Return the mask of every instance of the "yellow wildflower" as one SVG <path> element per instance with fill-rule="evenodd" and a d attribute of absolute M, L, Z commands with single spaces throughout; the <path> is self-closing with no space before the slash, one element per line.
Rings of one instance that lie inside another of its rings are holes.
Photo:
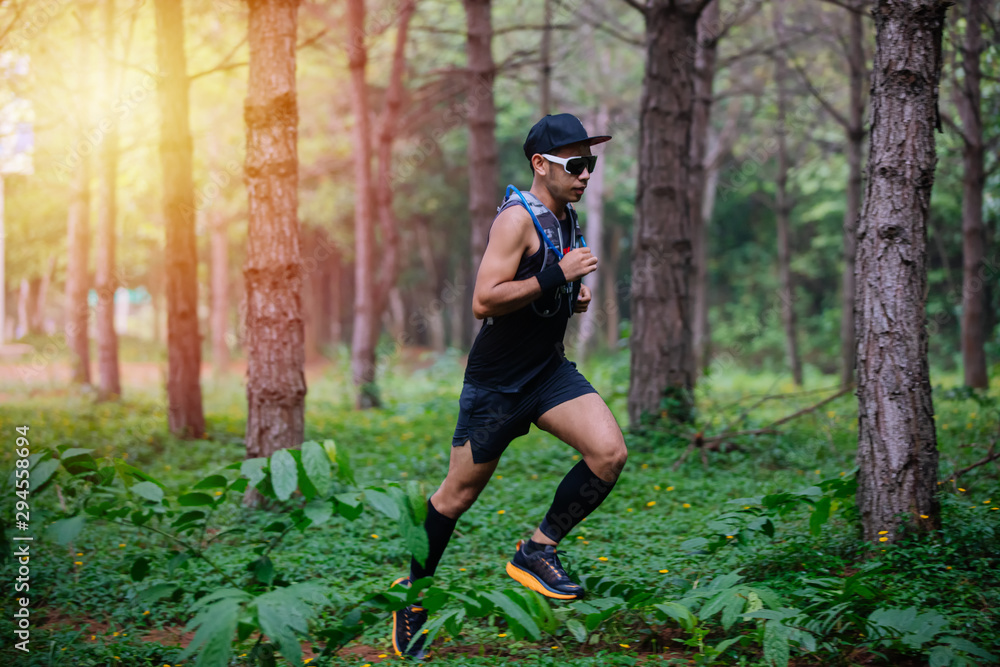
<path fill-rule="evenodd" d="M 673 491 L 675 487 L 673 486 L 668 486 L 666 490 L 669 491 Z"/>
<path fill-rule="evenodd" d="M 879 540 L 880 542 L 884 542 L 888 540 L 888 538 L 886 537 L 880 537 Z"/>
<path fill-rule="evenodd" d="M 507 634 L 505 633 L 501 633 L 497 635 L 498 637 L 503 638 L 507 636 Z"/>
<path fill-rule="evenodd" d="M 667 569 L 662 569 L 658 571 L 660 572 L 658 573 L 664 574 L 669 572 L 669 570 Z"/>
<path fill-rule="evenodd" d="M 643 463 L 641 466 L 642 469 L 648 469 L 649 466 L 648 463 Z"/>
<path fill-rule="evenodd" d="M 619 646 L 625 648 L 629 648 L 630 646 L 629 644 L 621 643 L 619 643 Z"/>
<path fill-rule="evenodd" d="M 501 515 L 505 514 L 505 510 L 502 509 L 497 511 L 498 514 Z"/>
<path fill-rule="evenodd" d="M 884 535 L 888 533 L 890 531 L 885 530 L 877 532 L 880 535 Z"/>
<path fill-rule="evenodd" d="M 682 507 L 686 508 L 690 508 L 692 506 L 688 503 L 683 503 Z"/>
<path fill-rule="evenodd" d="M 379 539 L 379 538 L 378 534 L 372 534 L 370 535 L 372 539 Z"/>
<path fill-rule="evenodd" d="M 648 507 L 652 507 L 655 506 L 656 502 L 657 501 L 650 501 L 646 503 L 647 508 Z"/>
<path fill-rule="evenodd" d="M 601 556 L 603 557 L 599 557 L 598 560 L 605 562 L 607 562 L 609 559 L 607 557 Z"/>

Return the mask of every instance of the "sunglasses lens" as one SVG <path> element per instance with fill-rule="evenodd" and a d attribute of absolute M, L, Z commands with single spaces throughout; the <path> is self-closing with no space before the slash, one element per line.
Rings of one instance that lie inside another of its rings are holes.
<path fill-rule="evenodd" d="M 570 159 L 566 164 L 566 168 L 569 173 L 575 175 L 580 175 L 586 166 L 587 172 L 593 172 L 595 165 L 596 167 L 597 156 L 581 156 Z"/>

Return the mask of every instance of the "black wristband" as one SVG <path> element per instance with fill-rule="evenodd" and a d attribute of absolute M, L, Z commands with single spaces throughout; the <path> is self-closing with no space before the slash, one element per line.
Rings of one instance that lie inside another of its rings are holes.
<path fill-rule="evenodd" d="M 536 275 L 543 293 L 547 292 L 553 288 L 566 284 L 567 281 L 561 268 L 558 263 L 549 266 Z"/>

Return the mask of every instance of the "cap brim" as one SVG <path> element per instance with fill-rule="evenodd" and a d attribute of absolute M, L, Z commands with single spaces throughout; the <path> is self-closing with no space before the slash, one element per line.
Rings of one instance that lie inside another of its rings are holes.
<path fill-rule="evenodd" d="M 600 135 L 593 137 L 589 137 L 587 141 L 589 146 L 592 146 L 598 144 L 603 143 L 613 138 L 609 135 Z"/>

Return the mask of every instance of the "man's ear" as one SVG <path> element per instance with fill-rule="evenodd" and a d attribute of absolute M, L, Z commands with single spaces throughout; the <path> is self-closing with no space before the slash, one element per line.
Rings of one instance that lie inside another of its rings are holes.
<path fill-rule="evenodd" d="M 546 171 L 547 167 L 547 161 L 539 154 L 534 154 L 531 159 L 533 174 L 543 176 L 547 175 Z M 542 171 L 538 171 L 540 167 Z"/>

